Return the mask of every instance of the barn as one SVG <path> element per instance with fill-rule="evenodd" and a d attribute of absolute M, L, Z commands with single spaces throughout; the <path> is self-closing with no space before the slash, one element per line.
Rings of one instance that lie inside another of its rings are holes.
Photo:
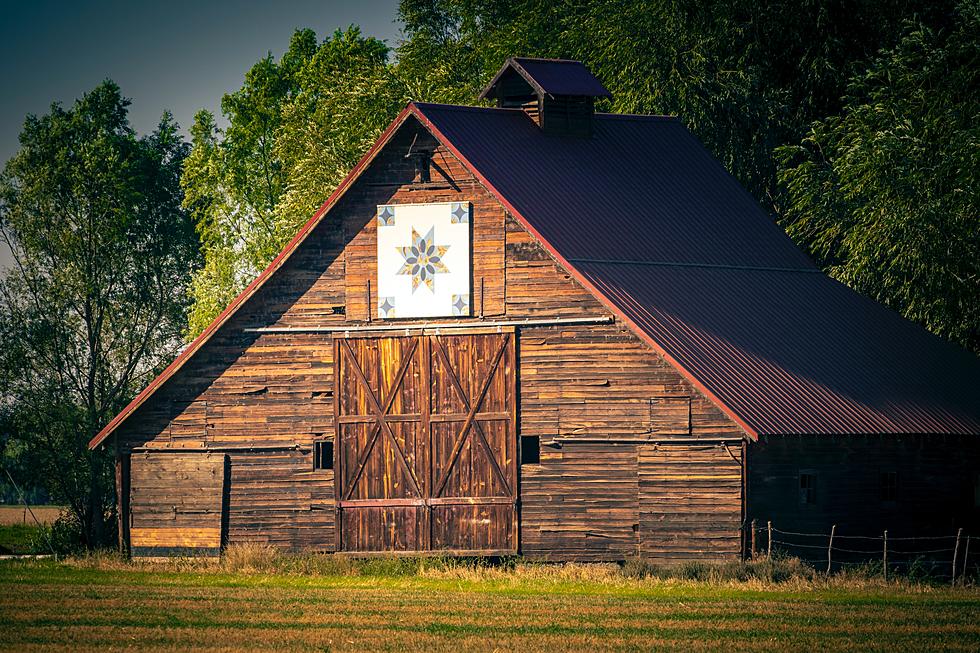
<path fill-rule="evenodd" d="M 980 361 L 824 275 L 676 118 L 596 113 L 595 101 L 610 94 L 583 64 L 574 61 L 510 58 L 482 94 L 495 108 L 409 103 L 328 200 L 260 276 L 89 444 L 114 448 L 121 541 L 133 556 L 213 555 L 229 544 L 261 541 L 289 550 L 367 553 L 519 554 L 541 560 L 723 560 L 747 555 L 751 521 L 774 521 L 785 529 L 938 533 L 980 525 Z"/>

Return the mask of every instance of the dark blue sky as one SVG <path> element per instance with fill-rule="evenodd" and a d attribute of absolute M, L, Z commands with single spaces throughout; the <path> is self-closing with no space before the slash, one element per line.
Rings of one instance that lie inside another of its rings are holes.
<path fill-rule="evenodd" d="M 66 105 L 107 77 L 115 80 L 132 102 L 129 116 L 134 127 L 142 133 L 153 130 L 163 110 L 169 109 L 183 128 L 188 127 L 196 110 L 207 108 L 217 112 L 222 94 L 240 87 L 245 71 L 268 51 L 280 56 L 295 28 L 311 27 L 320 37 L 351 24 L 360 25 L 363 32 L 383 39 L 394 47 L 400 37 L 400 27 L 395 21 L 397 0 L 359 0 L 355 2 L 324 0 L 215 2 L 175 0 L 165 2 L 107 1 L 0 0 L 0 80 L 4 81 L 0 101 L 0 163 L 5 162 L 18 148 L 18 134 L 27 113 L 44 114 L 55 100 Z M 0 269 L 8 262 L 9 253 L 0 252 Z"/>

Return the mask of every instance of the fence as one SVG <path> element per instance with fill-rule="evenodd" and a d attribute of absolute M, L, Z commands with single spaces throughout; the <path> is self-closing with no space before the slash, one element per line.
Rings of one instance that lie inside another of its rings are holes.
<path fill-rule="evenodd" d="M 919 570 L 932 576 L 949 578 L 953 584 L 966 579 L 972 570 L 975 576 L 980 570 L 980 560 L 974 545 L 974 559 L 971 566 L 971 541 L 977 537 L 965 534 L 960 527 L 955 534 L 894 537 L 885 530 L 880 536 L 842 534 L 834 524 L 828 532 L 812 533 L 785 531 L 774 527 L 771 520 L 761 527 L 754 519 L 750 526 L 750 551 L 753 558 L 761 552 L 770 557 L 775 552 L 795 555 L 820 567 L 825 564 L 826 573 L 851 566 L 867 567 L 869 563 L 881 563 L 881 574 L 887 579 L 890 572 Z"/>

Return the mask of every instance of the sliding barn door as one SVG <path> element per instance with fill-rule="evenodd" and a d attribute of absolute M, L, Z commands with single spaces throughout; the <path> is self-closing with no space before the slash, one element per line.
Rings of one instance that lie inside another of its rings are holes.
<path fill-rule="evenodd" d="M 742 452 L 740 447 L 708 444 L 650 444 L 638 446 L 639 512 L 640 555 L 648 559 L 668 562 L 686 559 L 709 560 L 729 560 L 738 558 L 741 552 L 742 522 Z"/>
<path fill-rule="evenodd" d="M 432 491 L 430 497 L 431 536 L 432 548 L 466 551 L 516 551 L 517 533 L 517 443 L 515 427 L 515 354 L 513 334 L 430 336 L 430 426 Z"/>
<path fill-rule="evenodd" d="M 427 548 L 427 513 L 424 500 L 426 495 L 427 437 L 425 432 L 426 368 L 423 358 L 424 343 L 421 337 L 340 339 L 336 341 L 336 414 L 338 462 L 337 478 L 340 549 L 355 551 L 413 551 Z"/>
<path fill-rule="evenodd" d="M 512 333 L 337 339 L 336 396 L 339 549 L 349 551 L 444 551 L 493 553 L 517 551 L 517 467 L 515 346 Z"/>

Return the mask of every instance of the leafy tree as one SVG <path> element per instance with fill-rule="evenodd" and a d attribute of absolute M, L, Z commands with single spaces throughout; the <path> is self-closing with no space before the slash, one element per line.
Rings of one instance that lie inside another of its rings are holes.
<path fill-rule="evenodd" d="M 624 113 L 659 113 L 679 116 L 761 203 L 775 209 L 776 181 L 773 147 L 799 141 L 810 122 L 836 112 L 850 74 L 861 69 L 874 54 L 897 41 L 904 18 L 915 15 L 930 24 L 942 24 L 949 12 L 950 0 L 807 0 L 790 3 L 761 3 L 750 0 L 710 0 L 702 3 L 677 0 L 575 0 L 558 3 L 539 0 L 402 0 L 398 9 L 408 37 L 398 51 L 399 74 L 413 81 L 414 98 L 469 104 L 508 55 L 573 58 L 586 62 L 613 94 L 613 101 L 598 106 L 602 110 Z"/>
<path fill-rule="evenodd" d="M 780 178 L 787 191 L 784 223 L 790 234 L 805 246 L 830 273 L 848 285 L 887 304 L 933 331 L 980 353 L 980 185 L 976 176 L 980 166 L 980 4 L 968 1 L 961 4 L 953 26 L 937 30 L 919 23 L 912 24 L 899 44 L 876 59 L 867 71 L 853 77 L 840 114 L 816 122 L 801 145 L 780 148 Z"/>
<path fill-rule="evenodd" d="M 65 502 L 82 527 L 85 544 L 91 547 L 106 543 L 113 535 L 106 527 L 114 512 L 112 475 L 106 451 L 88 452 L 88 441 L 177 350 L 186 320 L 186 286 L 198 256 L 198 243 L 190 220 L 180 206 L 179 176 L 186 149 L 171 118 L 165 114 L 153 134 L 138 138 L 127 121 L 128 102 L 115 84 L 107 80 L 67 109 L 55 103 L 44 117 L 28 116 L 20 137 L 21 148 L 0 174 L 0 235 L 12 251 L 14 264 L 0 284 L 0 384 L 8 451 L 18 450 L 55 500 Z"/>
<path fill-rule="evenodd" d="M 205 266 L 195 275 L 191 292 L 193 299 L 188 335 L 196 336 L 268 263 L 346 174 L 404 102 L 398 83 L 387 66 L 388 49 L 383 42 L 364 36 L 354 26 L 319 43 L 311 30 L 296 31 L 288 49 L 278 62 L 270 55 L 255 64 L 247 74 L 242 88 L 224 97 L 221 109 L 230 126 L 218 130 L 214 116 L 200 111 L 191 130 L 193 147 L 185 164 L 182 182 L 186 194 L 184 204 L 192 213 L 204 246 Z"/>

